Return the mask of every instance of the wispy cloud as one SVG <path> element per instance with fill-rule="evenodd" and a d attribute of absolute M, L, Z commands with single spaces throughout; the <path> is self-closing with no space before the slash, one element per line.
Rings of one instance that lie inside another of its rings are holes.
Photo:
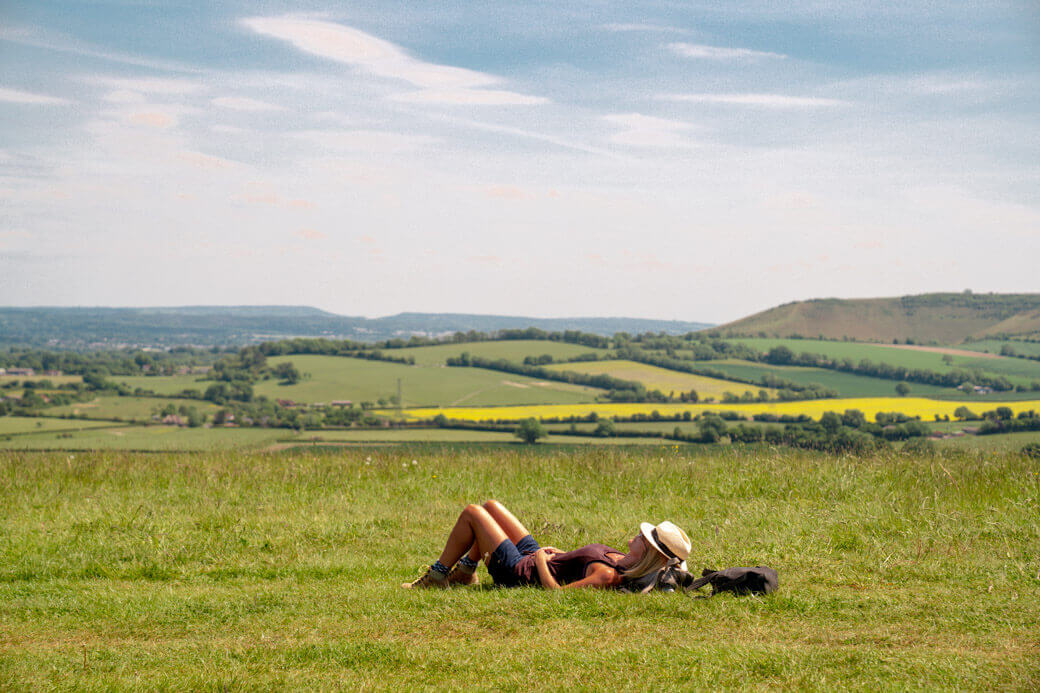
<path fill-rule="evenodd" d="M 273 111 L 286 110 L 283 106 L 272 104 L 262 101 L 246 97 L 219 97 L 214 99 L 210 102 L 219 107 L 237 111 L 256 112 Z"/>
<path fill-rule="evenodd" d="M 688 148 L 696 145 L 683 134 L 694 127 L 688 123 L 659 118 L 636 113 L 629 114 L 614 114 L 603 116 L 603 120 L 623 128 L 620 132 L 615 133 L 609 137 L 611 142 L 628 146 L 647 147 Z"/>
<path fill-rule="evenodd" d="M 796 96 L 764 93 L 745 93 L 743 94 L 669 94 L 659 95 L 657 99 L 678 102 L 701 103 L 783 109 L 795 109 L 825 107 L 848 106 L 850 102 L 842 100 L 829 98 Z"/>
<path fill-rule="evenodd" d="M 145 93 L 170 96 L 171 95 L 184 95 L 194 93 L 204 89 L 204 85 L 199 82 L 187 79 L 159 78 L 148 77 L 144 78 L 126 78 L 110 76 L 101 76 L 93 75 L 85 78 L 85 82 L 103 85 L 121 92 Z"/>
<path fill-rule="evenodd" d="M 15 89 L 0 87 L 0 101 L 4 102 L 31 105 L 63 105 L 71 103 L 68 99 L 19 90 Z"/>
<path fill-rule="evenodd" d="M 12 43 L 63 53 L 68 53 L 101 60 L 173 72 L 202 72 L 198 68 L 174 62 L 148 59 L 103 49 L 63 35 L 41 31 L 34 27 L 9 27 L 0 27 L 0 40 Z"/>
<path fill-rule="evenodd" d="M 599 26 L 603 30 L 616 33 L 635 32 L 651 32 L 674 33 L 689 34 L 690 30 L 672 26 L 644 23 L 610 23 Z"/>
<path fill-rule="evenodd" d="M 428 62 L 412 57 L 402 48 L 392 43 L 348 26 L 325 21 L 288 17 L 257 17 L 243 20 L 243 24 L 257 33 L 286 41 L 305 52 L 350 65 L 375 76 L 403 81 L 423 90 L 417 94 L 405 95 L 396 97 L 428 103 L 441 103 L 467 105 L 505 105 L 541 103 L 545 100 L 505 91 L 483 92 L 483 88 L 500 84 L 504 81 L 497 76 L 465 68 Z"/>
<path fill-rule="evenodd" d="M 437 138 L 424 135 L 414 135 L 396 132 L 371 130 L 327 131 L 310 130 L 293 133 L 292 137 L 307 141 L 326 149 L 388 153 L 413 150 L 440 142 Z"/>
<path fill-rule="evenodd" d="M 749 60 L 769 58 L 774 59 L 782 59 L 788 57 L 783 54 L 771 52 L 758 51 L 744 48 L 734 48 L 676 42 L 667 44 L 667 48 L 679 56 L 695 59 L 704 59 L 724 61 L 729 60 Z"/>

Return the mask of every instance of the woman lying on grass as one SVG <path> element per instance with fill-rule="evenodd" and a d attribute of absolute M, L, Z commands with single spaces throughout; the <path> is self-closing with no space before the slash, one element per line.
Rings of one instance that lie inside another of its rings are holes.
<path fill-rule="evenodd" d="M 691 541 L 681 529 L 667 521 L 655 526 L 648 523 L 641 523 L 640 532 L 628 542 L 628 553 L 617 551 L 602 544 L 590 544 L 574 551 L 564 552 L 552 547 L 541 548 L 528 531 L 501 503 L 491 499 L 482 505 L 467 505 L 460 515 L 439 558 L 422 577 L 401 587 L 443 587 L 475 584 L 478 561 L 483 557 L 495 585 L 509 587 L 538 584 L 548 589 L 591 587 L 608 588 L 625 588 L 669 565 L 685 561 L 691 551 Z"/>

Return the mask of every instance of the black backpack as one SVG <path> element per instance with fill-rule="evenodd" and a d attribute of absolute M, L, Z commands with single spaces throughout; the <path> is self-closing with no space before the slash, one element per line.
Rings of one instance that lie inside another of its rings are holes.
<path fill-rule="evenodd" d="M 712 596 L 725 591 L 731 591 L 737 594 L 768 594 L 775 591 L 779 585 L 778 574 L 776 570 L 763 566 L 755 567 L 735 567 L 722 570 L 704 569 L 701 577 L 692 581 L 686 589 L 691 590 L 698 589 L 710 583 L 712 587 Z"/>

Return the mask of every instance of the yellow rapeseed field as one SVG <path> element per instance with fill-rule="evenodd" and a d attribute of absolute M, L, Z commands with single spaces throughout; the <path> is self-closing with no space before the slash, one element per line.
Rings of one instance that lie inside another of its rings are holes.
<path fill-rule="evenodd" d="M 925 421 L 944 416 L 954 417 L 954 411 L 964 405 L 976 413 L 992 410 L 999 406 L 1009 406 L 1016 414 L 1021 411 L 1040 410 L 1040 400 L 1009 402 L 945 401 L 917 398 L 879 397 L 811 400 L 805 401 L 728 404 L 638 403 L 477 407 L 418 408 L 404 410 L 404 416 L 410 419 L 429 419 L 441 414 L 452 419 L 472 421 L 517 421 L 531 417 L 544 419 L 586 416 L 594 412 L 600 417 L 630 417 L 637 414 L 649 415 L 656 410 L 661 416 L 670 418 L 687 411 L 694 415 L 705 412 L 735 411 L 749 416 L 761 413 L 796 416 L 804 414 L 816 419 L 829 411 L 842 412 L 847 409 L 859 409 L 872 421 L 878 412 L 900 412 L 909 416 L 918 416 Z"/>

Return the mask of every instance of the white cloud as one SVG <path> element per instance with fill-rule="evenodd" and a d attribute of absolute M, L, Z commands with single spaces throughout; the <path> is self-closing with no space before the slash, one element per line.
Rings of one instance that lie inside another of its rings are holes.
<path fill-rule="evenodd" d="M 0 101 L 4 102 L 31 105 L 59 105 L 70 104 L 69 100 L 63 98 L 23 91 L 21 90 L 0 87 Z"/>
<path fill-rule="evenodd" d="M 322 131 L 312 130 L 293 133 L 292 137 L 310 142 L 324 149 L 387 153 L 413 150 L 433 144 L 439 141 L 435 138 L 423 135 L 412 135 L 386 131 L 364 130 L 340 131 Z"/>
<path fill-rule="evenodd" d="M 348 26 L 324 21 L 287 17 L 264 18 L 258 17 L 243 20 L 243 24 L 259 34 L 287 41 L 302 51 L 347 64 L 376 76 L 404 81 L 427 91 L 401 97 L 408 100 L 478 105 L 505 105 L 539 103 L 535 98 L 503 91 L 483 93 L 482 88 L 499 84 L 504 80 L 496 76 L 464 68 L 427 62 L 414 58 L 397 45 Z"/>
<path fill-rule="evenodd" d="M 616 33 L 629 32 L 653 32 L 690 33 L 688 30 L 672 26 L 641 23 L 610 23 L 599 26 L 603 30 Z"/>
<path fill-rule="evenodd" d="M 668 94 L 657 96 L 661 100 L 694 103 L 702 103 L 786 109 L 787 108 L 810 108 L 844 106 L 851 104 L 847 101 L 827 98 L 794 96 L 778 94 L 758 93 L 747 93 L 743 94 Z"/>
<path fill-rule="evenodd" d="M 548 99 L 504 90 L 472 89 L 454 89 L 452 90 L 425 90 L 396 95 L 392 99 L 398 101 L 413 103 L 433 103 L 463 105 L 532 105 L 548 103 Z"/>
<path fill-rule="evenodd" d="M 212 99 L 211 103 L 219 107 L 234 110 L 252 112 L 274 111 L 285 110 L 284 107 L 277 105 L 246 97 L 220 97 Z"/>
<path fill-rule="evenodd" d="M 614 114 L 603 116 L 603 120 L 623 128 L 620 132 L 615 133 L 608 138 L 611 142 L 628 146 L 643 147 L 691 148 L 696 144 L 685 136 L 684 132 L 694 128 L 689 123 L 659 118 L 636 113 L 629 114 Z"/>
<path fill-rule="evenodd" d="M 698 59 L 723 60 L 739 60 L 769 58 L 777 58 L 782 59 L 788 57 L 783 54 L 759 51 L 742 48 L 732 48 L 677 42 L 666 45 L 674 53 L 683 57 Z"/>
<path fill-rule="evenodd" d="M 126 78 L 106 76 L 90 76 L 85 81 L 104 85 L 119 90 L 164 95 L 183 95 L 193 93 L 203 89 L 203 85 L 195 81 L 183 79 L 157 78 Z"/>

